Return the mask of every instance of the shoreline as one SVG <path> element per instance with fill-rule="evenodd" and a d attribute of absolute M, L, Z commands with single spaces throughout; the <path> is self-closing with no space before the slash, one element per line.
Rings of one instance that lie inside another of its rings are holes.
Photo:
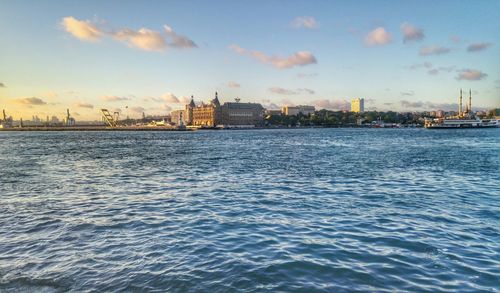
<path fill-rule="evenodd" d="M 62 131 L 182 131 L 180 132 L 215 130 L 256 130 L 279 129 L 306 129 L 329 128 L 361 128 L 366 129 L 370 128 L 381 129 L 388 128 L 392 129 L 405 128 L 418 129 L 424 127 L 411 127 L 407 126 L 395 127 L 378 127 L 345 125 L 343 126 L 312 126 L 290 127 L 259 127 L 237 128 L 239 127 L 231 128 L 183 128 L 157 127 L 126 126 L 120 127 L 94 126 L 58 126 L 54 127 L 34 126 L 22 127 L 0 128 L 0 132 L 13 132 L 32 131 L 39 132 Z"/>
<path fill-rule="evenodd" d="M 60 127 L 62 126 L 54 127 L 43 127 L 31 126 L 29 127 L 21 127 L 1 128 L 0 132 L 5 131 L 13 132 L 18 131 L 193 131 L 190 129 L 182 129 L 162 127 L 138 127 L 134 126 L 126 127 L 118 127 L 96 126 L 74 126 Z"/>

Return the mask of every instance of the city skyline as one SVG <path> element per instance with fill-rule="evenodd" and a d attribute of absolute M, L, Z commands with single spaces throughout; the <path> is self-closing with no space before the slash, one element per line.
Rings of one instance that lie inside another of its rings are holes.
<path fill-rule="evenodd" d="M 349 109 L 351 98 L 365 98 L 366 110 L 453 110 L 457 108 L 458 89 L 473 90 L 473 108 L 493 108 L 499 106 L 500 86 L 500 48 L 497 43 L 500 23 L 495 12 L 500 10 L 499 1 L 464 2 L 442 1 L 437 3 L 426 1 L 404 2 L 335 2 L 277 1 L 246 3 L 223 1 L 208 3 L 200 1 L 167 3 L 152 1 L 146 4 L 137 2 L 72 2 L 60 3 L 56 1 L 14 2 L 0 1 L 0 25 L 2 56 L 0 71 L 0 103 L 12 116 L 26 118 L 64 113 L 69 107 L 79 120 L 95 120 L 100 118 L 100 108 L 128 110 L 131 117 L 147 114 L 166 114 L 173 110 L 182 109 L 193 94 L 196 101 L 209 100 L 217 90 L 223 103 L 238 97 L 247 102 L 261 103 L 264 107 L 303 104 L 334 110 Z"/>

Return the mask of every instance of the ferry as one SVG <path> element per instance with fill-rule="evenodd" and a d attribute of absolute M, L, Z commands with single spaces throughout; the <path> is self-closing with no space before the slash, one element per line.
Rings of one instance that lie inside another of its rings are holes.
<path fill-rule="evenodd" d="M 466 110 L 462 112 L 462 90 L 460 90 L 459 104 L 458 115 L 449 117 L 441 118 L 429 119 L 425 119 L 424 127 L 428 129 L 451 129 L 474 128 L 493 128 L 500 127 L 500 121 L 496 119 L 481 119 L 476 116 L 472 111 L 472 107 L 471 100 L 472 102 L 471 89 L 469 92 L 469 102 L 466 106 Z"/>
<path fill-rule="evenodd" d="M 425 120 L 425 128 L 432 129 L 443 129 L 470 128 L 491 128 L 500 127 L 500 124 L 498 120 L 494 119 L 460 119 L 440 118 L 429 120 Z"/>

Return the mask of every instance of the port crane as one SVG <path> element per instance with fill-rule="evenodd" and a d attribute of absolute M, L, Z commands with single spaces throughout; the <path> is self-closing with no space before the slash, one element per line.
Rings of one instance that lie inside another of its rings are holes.
<path fill-rule="evenodd" d="M 118 123 L 118 117 L 119 113 L 118 112 L 114 112 L 114 116 L 107 110 L 109 109 L 101 109 L 103 119 L 107 124 L 108 126 L 112 127 L 116 127 Z"/>
<path fill-rule="evenodd" d="M 3 110 L 3 119 L 0 120 L 0 128 L 12 127 L 13 121 L 12 117 L 7 117 L 5 110 Z"/>

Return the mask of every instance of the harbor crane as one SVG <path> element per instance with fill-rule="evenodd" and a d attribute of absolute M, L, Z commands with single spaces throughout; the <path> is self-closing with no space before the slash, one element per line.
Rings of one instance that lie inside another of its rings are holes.
<path fill-rule="evenodd" d="M 5 128 L 12 127 L 13 123 L 13 121 L 12 117 L 7 117 L 5 110 L 2 111 L 3 115 L 3 119 L 0 120 L 0 128 Z"/>
<path fill-rule="evenodd" d="M 103 119 L 107 124 L 108 126 L 112 127 L 116 127 L 118 122 L 118 117 L 117 112 L 114 112 L 114 118 L 112 114 L 107 110 L 109 109 L 101 109 Z"/>

